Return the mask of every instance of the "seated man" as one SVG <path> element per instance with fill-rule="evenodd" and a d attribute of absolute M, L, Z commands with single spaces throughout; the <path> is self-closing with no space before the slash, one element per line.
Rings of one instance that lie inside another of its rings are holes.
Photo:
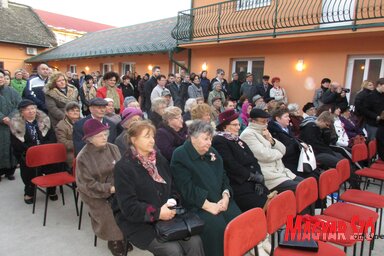
<path fill-rule="evenodd" d="M 297 176 L 284 166 L 282 159 L 286 152 L 286 147 L 279 141 L 273 138 L 267 128 L 267 126 L 270 115 L 266 112 L 260 109 L 252 109 L 250 113 L 250 123 L 240 136 L 240 139 L 244 141 L 249 147 L 258 161 L 265 179 L 265 185 L 270 191 L 277 190 L 279 193 L 286 190 L 295 190 L 298 183 L 304 178 Z"/>

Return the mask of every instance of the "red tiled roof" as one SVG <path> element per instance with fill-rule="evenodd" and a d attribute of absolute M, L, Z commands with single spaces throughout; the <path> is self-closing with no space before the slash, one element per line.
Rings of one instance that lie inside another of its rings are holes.
<path fill-rule="evenodd" d="M 41 10 L 34 9 L 34 10 L 44 22 L 46 25 L 51 26 L 57 28 L 63 28 L 69 30 L 73 30 L 85 32 L 93 32 L 112 28 L 116 28 L 114 26 L 98 23 L 86 20 L 76 18 L 55 13 L 53 13 Z"/>

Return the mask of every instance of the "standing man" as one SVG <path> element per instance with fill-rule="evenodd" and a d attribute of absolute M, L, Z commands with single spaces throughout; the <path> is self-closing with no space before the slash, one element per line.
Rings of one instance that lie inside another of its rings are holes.
<path fill-rule="evenodd" d="M 240 92 L 241 84 L 239 80 L 239 77 L 237 73 L 233 73 L 232 76 L 232 80 L 229 85 L 228 90 L 229 98 L 235 101 L 238 101 L 241 95 Z"/>
<path fill-rule="evenodd" d="M 211 87 L 210 91 L 214 90 L 213 89 L 213 86 L 214 82 L 219 81 L 221 83 L 222 87 L 222 91 L 224 92 L 226 98 L 228 94 L 228 83 L 226 79 L 224 79 L 225 73 L 223 69 L 219 68 L 216 72 L 216 77 L 211 80 Z"/>
<path fill-rule="evenodd" d="M 262 78 L 262 83 L 256 86 L 256 92 L 251 94 L 253 94 L 253 96 L 257 94 L 261 95 L 264 99 L 265 100 L 269 98 L 270 97 L 269 94 L 270 90 L 273 88 L 272 84 L 269 83 L 270 76 L 268 75 L 264 75 Z"/>
<path fill-rule="evenodd" d="M 157 98 L 162 97 L 162 93 L 165 89 L 165 85 L 167 84 L 167 78 L 163 75 L 159 75 L 157 78 L 157 84 L 155 88 L 152 91 L 150 99 L 151 99 L 151 103 Z"/>
<path fill-rule="evenodd" d="M 331 83 L 331 80 L 328 78 L 323 78 L 321 82 L 321 87 L 315 91 L 314 97 L 313 100 L 314 107 L 317 109 L 324 104 L 322 100 L 322 97 L 324 93 L 328 90 Z"/>
<path fill-rule="evenodd" d="M 175 76 L 175 80 L 169 87 L 174 103 L 174 106 L 176 106 L 183 110 L 184 112 L 184 109 L 185 103 L 188 98 L 188 85 L 184 85 L 181 81 L 182 81 L 181 75 L 178 73 L 176 73 Z"/>
<path fill-rule="evenodd" d="M 255 95 L 252 95 L 254 90 L 252 89 L 257 87 L 253 85 L 253 74 L 251 73 L 247 73 L 246 77 L 246 81 L 241 85 L 240 90 L 240 95 L 246 95 L 248 99 L 249 102 L 252 102 L 252 97 Z"/>
<path fill-rule="evenodd" d="M 148 81 L 144 83 L 144 99 L 143 97 L 144 103 L 144 109 L 149 115 L 151 108 L 151 96 L 152 90 L 156 87 L 157 83 L 157 77 L 161 74 L 159 66 L 154 66 L 152 69 L 152 75 Z"/>
<path fill-rule="evenodd" d="M 49 72 L 49 68 L 46 64 L 42 63 L 37 68 L 37 76 L 35 76 L 31 78 L 27 81 L 27 84 L 23 92 L 23 98 L 25 98 L 31 100 L 37 105 L 38 109 L 39 109 L 47 113 L 48 113 L 45 103 L 45 94 L 43 90 L 48 80 Z"/>
<path fill-rule="evenodd" d="M 322 102 L 325 104 L 334 105 L 340 108 L 341 109 L 346 109 L 348 106 L 348 101 L 346 97 L 346 90 L 337 82 L 332 82 L 330 85 L 329 89 L 325 91 L 322 97 Z"/>

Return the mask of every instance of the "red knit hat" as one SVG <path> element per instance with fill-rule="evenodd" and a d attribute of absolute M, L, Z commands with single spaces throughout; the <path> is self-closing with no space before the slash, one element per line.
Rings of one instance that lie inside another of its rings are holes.
<path fill-rule="evenodd" d="M 105 125 L 99 121 L 95 119 L 88 119 L 84 124 L 83 129 L 84 135 L 82 139 L 84 140 L 97 134 L 105 130 L 109 130 L 109 126 Z"/>

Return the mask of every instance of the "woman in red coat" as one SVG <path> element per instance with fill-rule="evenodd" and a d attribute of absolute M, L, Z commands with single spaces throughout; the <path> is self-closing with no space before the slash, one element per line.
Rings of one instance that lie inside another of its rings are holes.
<path fill-rule="evenodd" d="M 115 113 L 118 114 L 122 113 L 124 109 L 124 98 L 121 89 L 117 88 L 116 84 L 119 80 L 119 75 L 116 73 L 111 71 L 104 74 L 103 78 L 105 85 L 106 86 L 102 87 L 97 90 L 97 94 L 96 96 L 100 98 L 110 98 L 114 100 L 114 105 Z"/>

